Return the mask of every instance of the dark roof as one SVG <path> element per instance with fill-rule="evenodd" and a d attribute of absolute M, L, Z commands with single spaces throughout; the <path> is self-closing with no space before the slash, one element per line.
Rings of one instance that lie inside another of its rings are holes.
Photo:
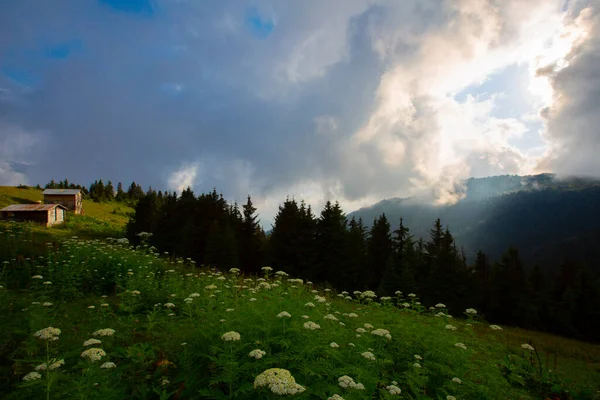
<path fill-rule="evenodd" d="M 42 192 L 43 195 L 74 195 L 78 194 L 81 190 L 82 189 L 47 189 Z"/>
<path fill-rule="evenodd" d="M 63 209 L 67 210 L 67 208 L 59 204 L 13 204 L 15 205 L 10 205 L 4 208 L 0 209 L 0 211 L 13 212 L 24 211 L 46 211 L 54 209 L 55 207 L 59 207 Z"/>

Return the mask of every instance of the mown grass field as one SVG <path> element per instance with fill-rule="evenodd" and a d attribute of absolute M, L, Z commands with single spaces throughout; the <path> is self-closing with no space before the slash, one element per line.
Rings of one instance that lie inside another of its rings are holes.
<path fill-rule="evenodd" d="M 473 314 L 450 317 L 442 304 L 422 306 L 411 294 L 398 294 L 394 299 L 369 299 L 371 293 L 337 292 L 266 269 L 263 277 L 245 277 L 237 273 L 200 268 L 188 260 L 174 259 L 151 248 L 134 249 L 116 241 L 55 237 L 48 243 L 26 224 L 6 224 L 0 228 L 0 327 L 0 398 L 5 399 L 271 399 L 285 397 L 311 399 L 600 399 L 600 347 L 541 333 L 505 327 L 497 331 Z M 523 343 L 533 347 L 533 351 L 522 348 Z"/>
<path fill-rule="evenodd" d="M 76 215 L 68 211 L 65 223 L 61 225 L 54 226 L 49 228 L 31 224 L 31 228 L 41 234 L 49 234 L 53 236 L 63 237 L 69 237 L 75 235 L 88 238 L 101 237 L 119 237 L 123 235 L 123 230 L 129 218 L 129 213 L 133 212 L 132 208 L 118 202 L 98 203 L 85 199 L 82 204 L 86 215 Z M 43 201 L 42 190 L 33 187 L 27 188 L 22 188 L 6 186 L 0 186 L 0 209 L 11 204 L 31 204 L 39 201 Z"/>

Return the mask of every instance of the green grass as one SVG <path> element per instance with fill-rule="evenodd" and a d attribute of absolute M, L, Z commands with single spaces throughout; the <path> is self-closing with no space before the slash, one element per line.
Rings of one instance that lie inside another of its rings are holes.
<path fill-rule="evenodd" d="M 0 327 L 0 399 L 76 398 L 95 399 L 268 399 L 281 398 L 265 388 L 254 387 L 256 376 L 271 368 L 287 369 L 304 390 L 292 396 L 299 399 L 327 399 L 336 393 L 346 399 L 446 399 L 448 395 L 460 399 L 597 399 L 600 379 L 600 347 L 544 334 L 517 329 L 492 330 L 484 321 L 433 316 L 444 308 L 431 311 L 417 304 L 418 299 L 401 295 L 382 304 L 368 302 L 356 294 L 339 294 L 321 287 L 270 273 L 262 279 L 201 269 L 186 260 L 168 258 L 144 249 L 137 251 L 113 241 L 66 239 L 58 245 L 41 243 L 38 233 L 21 224 L 11 224 L 8 231 L 0 231 Z M 103 343 L 91 346 L 101 348 L 107 354 L 95 363 L 81 357 L 85 343 L 98 329 L 114 328 L 114 336 L 94 337 Z M 52 360 L 64 360 L 64 365 L 52 371 L 39 371 L 41 378 L 24 383 L 23 378 L 42 363 L 52 364 Z M 50 326 L 61 330 L 58 340 L 49 342 L 35 338 L 32 334 Z M 346 374 L 366 387 L 362 390 L 340 387 L 338 379 Z M 391 340 L 368 333 L 375 329 L 387 329 L 391 335 Z M 223 334 L 233 331 L 240 334 L 240 341 L 223 341 Z M 402 392 L 394 397 L 384 388 L 394 381 Z M 255 348 L 266 352 L 260 360 L 248 356 Z M 308 320 L 319 324 L 321 329 L 309 330 L 303 326 Z M 116 368 L 100 369 L 104 362 L 115 362 Z M 536 352 L 521 349 L 523 343 L 531 343 Z M 409 302 L 410 306 L 397 308 L 391 304 Z M 360 355 L 371 351 L 375 361 Z M 291 317 L 276 317 L 285 310 Z M 467 350 L 454 346 L 463 342 Z M 451 381 L 459 377 L 461 384 Z"/>
<path fill-rule="evenodd" d="M 132 208 L 124 204 L 115 202 L 103 203 L 96 203 L 92 201 L 84 199 L 83 204 L 85 215 L 76 215 L 71 212 L 67 213 L 66 219 L 64 224 L 48 227 L 32 224 L 30 228 L 41 234 L 49 234 L 55 237 L 62 238 L 67 238 L 74 235 L 87 238 L 110 237 L 122 237 L 124 233 L 124 228 L 129 218 L 129 214 L 133 212 Z M 11 204 L 32 204 L 38 201 L 43 201 L 42 190 L 34 188 L 22 188 L 6 186 L 0 186 L 0 209 Z"/>

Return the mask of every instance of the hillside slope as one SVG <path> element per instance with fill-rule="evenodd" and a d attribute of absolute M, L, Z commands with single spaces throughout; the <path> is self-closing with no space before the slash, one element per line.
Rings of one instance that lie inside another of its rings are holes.
<path fill-rule="evenodd" d="M 597 216 L 597 209 L 600 204 L 600 181 L 577 178 L 565 180 L 556 180 L 549 174 L 525 177 L 509 176 L 467 180 L 466 198 L 452 206 L 438 207 L 428 206 L 411 199 L 389 199 L 351 213 L 347 217 L 362 217 L 366 225 L 370 225 L 374 218 L 385 213 L 394 230 L 398 225 L 401 216 L 415 238 L 428 238 L 430 229 L 435 219 L 440 218 L 443 225 L 448 227 L 459 245 L 464 247 L 469 259 L 473 261 L 476 250 L 482 250 L 494 259 L 498 259 L 511 245 L 518 248 L 523 259 L 529 266 L 536 263 L 553 270 L 567 257 L 574 261 L 584 262 L 593 269 L 600 270 L 594 265 L 600 257 L 600 250 L 595 244 L 600 236 L 600 220 Z"/>
<path fill-rule="evenodd" d="M 105 203 L 96 203 L 85 198 L 82 205 L 86 215 L 76 215 L 68 212 L 65 224 L 55 226 L 50 228 L 38 227 L 33 227 L 38 230 L 55 235 L 77 235 L 85 237 L 93 237 L 122 236 L 124 228 L 129 218 L 129 214 L 133 212 L 133 209 L 125 204 L 113 202 Z M 23 188 L 8 186 L 0 186 L 0 209 L 11 204 L 32 204 L 38 201 L 43 201 L 42 190 L 31 187 Z"/>
<path fill-rule="evenodd" d="M 450 317 L 442 303 L 428 311 L 415 297 L 401 295 L 373 304 L 371 292 L 340 293 L 277 273 L 264 271 L 264 278 L 242 276 L 235 270 L 225 274 L 193 265 L 182 259 L 174 260 L 114 243 L 76 239 L 63 240 L 60 246 L 49 249 L 35 246 L 37 237 L 21 225 L 4 232 L 0 225 L 0 243 L 13 251 L 0 259 L 6 266 L 0 296 L 0 380 L 0 397 L 10 399 L 70 398 L 164 399 L 168 398 L 253 399 L 280 398 L 255 384 L 257 375 L 273 367 L 288 370 L 303 390 L 294 395 L 295 399 L 326 399 L 338 393 L 344 399 L 452 399 L 543 399 L 578 400 L 598 398 L 600 375 L 600 347 L 536 332 L 489 325 L 472 313 L 468 320 Z M 61 340 L 47 344 L 33 335 L 53 327 Z M 35 369 L 52 358 L 63 361 L 63 367 Z M 339 384 L 348 376 L 364 386 L 359 389 Z M 389 394 L 391 385 L 401 390 L 401 398 Z M 101 362 L 84 361 L 94 353 Z"/>

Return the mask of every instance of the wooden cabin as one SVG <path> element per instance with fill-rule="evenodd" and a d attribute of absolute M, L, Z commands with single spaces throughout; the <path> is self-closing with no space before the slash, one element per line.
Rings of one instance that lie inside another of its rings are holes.
<path fill-rule="evenodd" d="M 81 189 L 47 189 L 42 192 L 44 199 L 44 204 L 59 204 L 67 208 L 67 210 L 72 211 L 76 214 L 83 214 L 82 201 L 82 194 Z"/>
<path fill-rule="evenodd" d="M 46 226 L 50 226 L 62 223 L 65 221 L 66 207 L 59 204 L 18 204 L 14 205 L 10 205 L 4 208 L 0 209 L 0 219 L 11 221 L 30 221 L 42 224 Z"/>

